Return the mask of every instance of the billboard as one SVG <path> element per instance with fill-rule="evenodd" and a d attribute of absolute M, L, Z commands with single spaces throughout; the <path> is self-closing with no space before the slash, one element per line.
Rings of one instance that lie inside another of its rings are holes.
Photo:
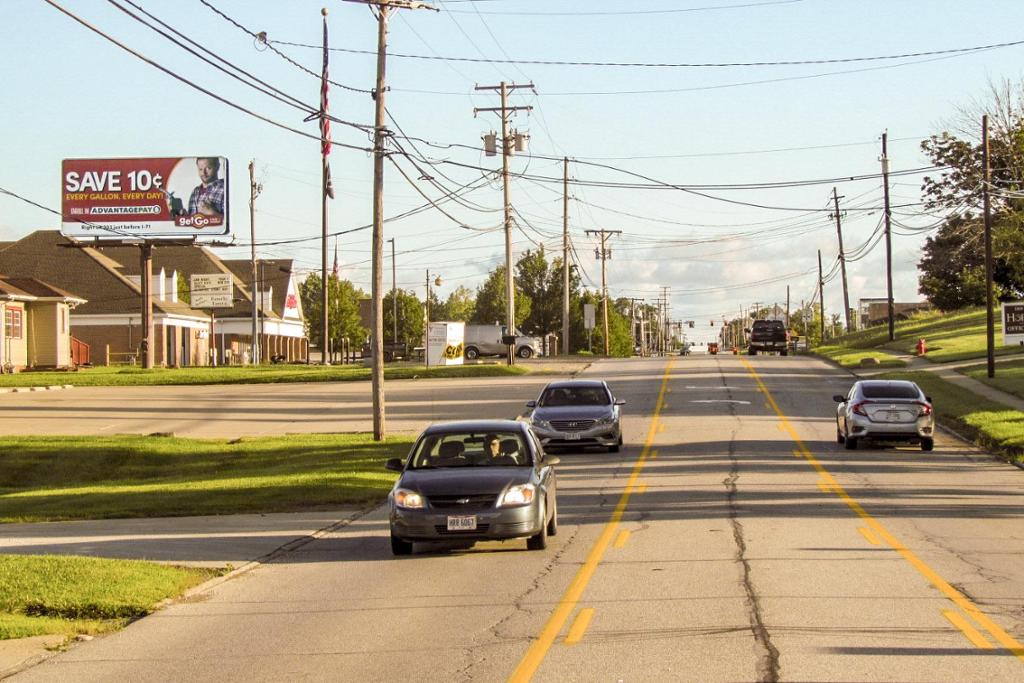
<path fill-rule="evenodd" d="M 67 159 L 62 161 L 62 231 L 64 236 L 110 238 L 189 238 L 197 236 L 220 236 L 229 234 L 228 179 L 228 163 L 225 157 L 185 157 L 181 158 Z"/>
<path fill-rule="evenodd" d="M 233 293 L 231 275 L 222 273 L 217 274 L 194 274 L 190 276 L 190 293 L 191 307 L 195 309 L 233 308 Z"/>
<path fill-rule="evenodd" d="M 427 331 L 426 362 L 427 367 L 439 366 L 462 365 L 464 356 L 465 322 L 429 322 Z"/>
<path fill-rule="evenodd" d="M 1016 301 L 1002 303 L 1002 314 L 1003 346 L 1024 345 L 1024 301 Z"/>

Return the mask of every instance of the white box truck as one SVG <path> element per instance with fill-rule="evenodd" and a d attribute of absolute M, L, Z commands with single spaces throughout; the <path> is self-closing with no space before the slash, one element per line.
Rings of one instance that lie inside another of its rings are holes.
<path fill-rule="evenodd" d="M 464 357 L 469 360 L 484 356 L 505 356 L 508 346 L 504 343 L 506 327 L 501 325 L 474 325 L 466 324 L 465 329 L 465 338 Z M 540 354 L 536 338 L 516 335 L 515 340 L 515 353 L 517 357 L 526 359 Z"/>

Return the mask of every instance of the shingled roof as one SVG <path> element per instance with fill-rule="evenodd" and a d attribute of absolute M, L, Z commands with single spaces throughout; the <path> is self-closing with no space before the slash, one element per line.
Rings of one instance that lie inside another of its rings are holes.
<path fill-rule="evenodd" d="M 84 299 L 68 292 L 33 278 L 14 278 L 0 275 L 0 294 L 5 294 L 14 297 L 22 297 L 34 299 L 55 299 L 73 303 L 84 303 Z"/>

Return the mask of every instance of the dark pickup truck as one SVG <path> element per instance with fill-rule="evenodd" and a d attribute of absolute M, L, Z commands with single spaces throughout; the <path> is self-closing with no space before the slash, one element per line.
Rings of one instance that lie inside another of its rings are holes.
<path fill-rule="evenodd" d="M 748 332 L 750 336 L 748 351 L 748 355 L 755 355 L 759 352 L 777 351 L 783 356 L 788 355 L 789 333 L 786 329 L 783 321 L 775 320 L 756 320 Z"/>

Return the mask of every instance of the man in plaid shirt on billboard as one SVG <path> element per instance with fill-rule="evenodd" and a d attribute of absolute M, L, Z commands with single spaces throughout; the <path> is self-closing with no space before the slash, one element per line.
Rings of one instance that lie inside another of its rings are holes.
<path fill-rule="evenodd" d="M 201 184 L 196 186 L 190 196 L 188 207 L 188 214 L 193 215 L 197 213 L 208 215 L 224 215 L 225 185 L 224 179 L 219 178 L 220 160 L 216 157 L 201 157 L 197 159 L 197 168 Z"/>

